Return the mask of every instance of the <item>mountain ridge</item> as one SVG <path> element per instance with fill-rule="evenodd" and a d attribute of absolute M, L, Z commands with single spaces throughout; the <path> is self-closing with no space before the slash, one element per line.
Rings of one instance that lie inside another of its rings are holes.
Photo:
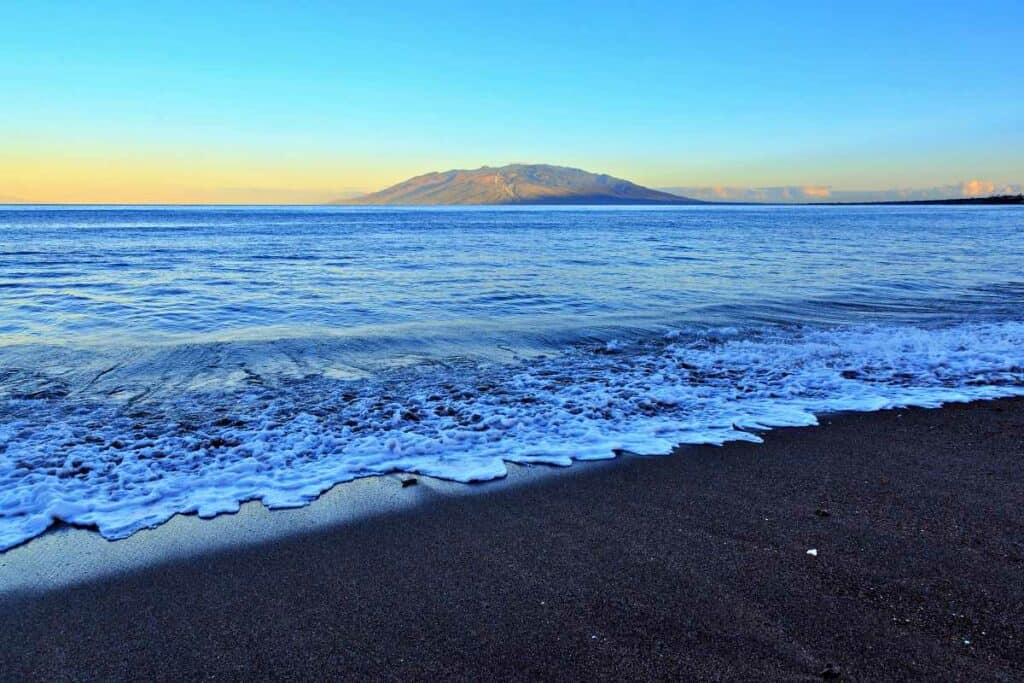
<path fill-rule="evenodd" d="M 456 169 L 419 175 L 380 191 L 354 198 L 334 200 L 330 204 L 371 205 L 439 205 L 592 204 L 701 204 L 705 202 L 648 188 L 626 180 L 605 174 L 595 174 L 581 169 L 547 164 L 519 164 L 496 167 L 485 166 L 475 169 Z"/>

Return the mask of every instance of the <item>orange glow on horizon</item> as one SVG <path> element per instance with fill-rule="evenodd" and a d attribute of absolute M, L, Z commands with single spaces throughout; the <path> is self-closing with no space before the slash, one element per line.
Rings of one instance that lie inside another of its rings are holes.
<path fill-rule="evenodd" d="M 0 200 L 30 203 L 139 204 L 320 204 L 378 189 L 394 181 L 394 172 L 386 173 L 383 169 L 359 163 L 329 164 L 317 159 L 289 159 L 287 163 L 264 159 L 227 159 L 198 154 L 194 156 L 141 153 L 115 156 L 95 153 L 34 154 L 24 151 L 0 155 Z"/>

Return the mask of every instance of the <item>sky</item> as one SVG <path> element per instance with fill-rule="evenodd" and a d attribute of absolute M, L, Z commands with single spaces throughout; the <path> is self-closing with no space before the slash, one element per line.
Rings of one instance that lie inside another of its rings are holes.
<path fill-rule="evenodd" d="M 528 162 L 562 164 L 623 177 L 648 186 L 747 192 L 770 187 L 829 191 L 931 191 L 947 187 L 1012 187 L 1024 182 L 1024 2 L 989 2 L 725 3 L 647 2 L 465 3 L 221 2 L 59 2 L 6 0 L 0 10 L 0 201 L 127 203 L 314 203 L 374 190 L 429 171 Z"/>

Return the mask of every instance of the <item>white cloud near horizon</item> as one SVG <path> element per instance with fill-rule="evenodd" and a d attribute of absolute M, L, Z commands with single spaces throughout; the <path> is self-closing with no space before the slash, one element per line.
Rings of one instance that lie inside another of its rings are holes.
<path fill-rule="evenodd" d="M 825 185 L 776 186 L 764 187 L 722 186 L 698 186 L 664 187 L 658 189 L 692 198 L 709 201 L 762 202 L 778 203 L 896 201 L 904 201 L 982 197 L 1007 194 L 1014 195 L 1024 193 L 1024 185 L 972 179 L 955 184 L 922 188 L 898 188 L 878 190 L 837 190 Z"/>

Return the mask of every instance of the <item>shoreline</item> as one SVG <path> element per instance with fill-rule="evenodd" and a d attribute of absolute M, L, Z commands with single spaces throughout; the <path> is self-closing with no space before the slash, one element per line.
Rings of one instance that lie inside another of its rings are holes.
<path fill-rule="evenodd" d="M 364 476 L 331 485 L 309 503 L 295 507 L 269 508 L 258 498 L 241 501 L 238 510 L 204 518 L 196 513 L 177 513 L 165 521 L 118 539 L 106 539 L 93 527 L 57 521 L 41 534 L 0 552 L 0 600 L 6 595 L 19 596 L 52 590 L 213 553 L 232 551 L 403 512 L 409 512 L 449 497 L 485 495 L 509 488 L 533 484 L 551 477 L 576 475 L 582 470 L 614 467 L 621 461 L 635 458 L 652 459 L 683 456 L 692 449 L 717 449 L 745 440 L 738 439 L 720 444 L 679 444 L 667 453 L 643 453 L 620 450 L 611 451 L 606 458 L 575 459 L 568 465 L 504 461 L 507 475 L 468 483 L 411 472 L 394 472 Z M 940 406 L 906 406 L 873 410 L 845 410 L 815 415 L 817 424 L 792 427 L 765 427 L 740 430 L 761 437 L 781 429 L 813 429 L 850 415 L 867 415 L 885 411 L 928 410 L 980 402 L 1011 400 L 1024 397 L 1004 396 L 948 402 Z M 415 479 L 415 488 L 406 489 L 402 481 Z"/>
<path fill-rule="evenodd" d="M 311 675 L 327 672 L 417 679 L 439 675 L 514 678 L 597 676 L 815 679 L 830 672 L 852 679 L 935 678 L 1013 679 L 1024 674 L 1018 651 L 1024 638 L 1024 581 L 1024 500 L 1024 398 L 1010 398 L 944 406 L 822 416 L 818 427 L 779 428 L 761 434 L 766 443 L 684 447 L 671 457 L 626 457 L 558 470 L 532 468 L 511 485 L 485 485 L 469 495 L 450 495 L 422 477 L 415 488 L 388 481 L 400 502 L 415 495 L 425 501 L 325 524 L 326 517 L 287 533 L 181 555 L 166 555 L 73 585 L 0 594 L 0 669 L 20 678 L 92 678 Z M 265 520 L 247 513 L 204 520 L 184 518 L 122 541 L 104 544 L 126 548 L 145 533 L 164 537 L 172 551 L 197 541 L 191 529 L 244 522 L 258 528 Z M 81 541 L 86 531 L 61 530 L 22 546 L 39 564 L 52 557 L 36 544 Z M 263 511 L 268 519 L 324 508 L 330 495 L 297 511 Z M 379 482 L 365 485 L 371 501 L 382 488 Z M 0 572 L 11 570 L 8 554 L 0 556 Z"/>
<path fill-rule="evenodd" d="M 95 529 L 59 522 L 43 533 L 0 553 L 0 599 L 18 599 L 171 563 L 183 562 L 206 555 L 237 551 L 329 529 L 335 529 L 389 515 L 412 512 L 452 497 L 485 495 L 502 490 L 535 484 L 550 477 L 571 476 L 574 470 L 607 467 L 624 457 L 672 457 L 629 454 L 600 460 L 576 461 L 570 466 L 506 463 L 508 476 L 468 484 L 419 474 L 400 472 L 367 476 L 335 484 L 309 503 L 300 507 L 271 509 L 257 499 L 241 502 L 239 510 L 209 517 L 180 513 L 153 527 L 142 529 L 127 537 L 113 540 L 104 538 Z M 414 486 L 403 486 L 405 480 L 416 480 Z"/>

